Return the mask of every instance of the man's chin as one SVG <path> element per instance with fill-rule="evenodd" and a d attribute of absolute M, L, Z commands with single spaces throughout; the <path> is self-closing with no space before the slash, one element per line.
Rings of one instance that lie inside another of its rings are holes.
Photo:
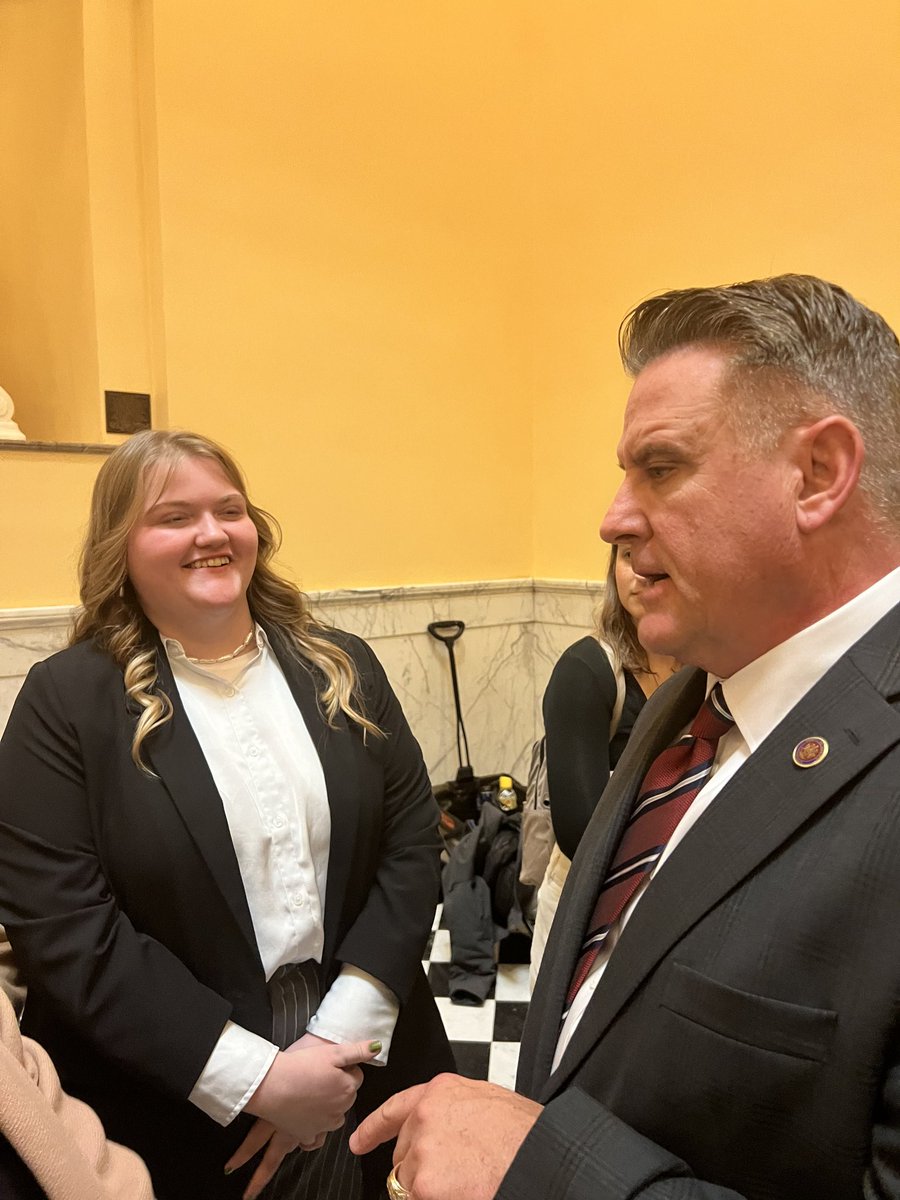
<path fill-rule="evenodd" d="M 681 659 L 678 651 L 684 641 L 670 621 L 661 614 L 651 612 L 643 615 L 637 622 L 638 638 L 644 649 L 650 653 Z"/>

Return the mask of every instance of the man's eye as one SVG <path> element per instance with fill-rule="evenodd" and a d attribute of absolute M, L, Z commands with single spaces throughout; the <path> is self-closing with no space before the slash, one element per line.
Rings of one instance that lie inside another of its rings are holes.
<path fill-rule="evenodd" d="M 658 481 L 667 477 L 671 472 L 672 468 L 669 466 L 661 466 L 651 466 L 646 468 L 646 475 L 652 480 Z"/>

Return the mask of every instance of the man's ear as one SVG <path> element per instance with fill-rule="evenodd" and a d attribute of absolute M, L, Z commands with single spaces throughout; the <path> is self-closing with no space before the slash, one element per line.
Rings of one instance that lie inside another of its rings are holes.
<path fill-rule="evenodd" d="M 812 532 L 824 525 L 841 510 L 856 490 L 865 453 L 862 437 L 852 421 L 840 414 L 830 414 L 811 425 L 797 430 L 797 463 L 802 473 L 802 482 L 796 504 L 798 526 L 802 532 Z"/>

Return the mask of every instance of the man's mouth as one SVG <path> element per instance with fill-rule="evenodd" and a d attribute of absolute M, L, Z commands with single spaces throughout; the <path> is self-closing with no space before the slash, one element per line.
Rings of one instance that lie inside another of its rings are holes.
<path fill-rule="evenodd" d="M 220 567 L 228 565 L 231 560 L 228 556 L 219 556 L 196 560 L 186 565 L 187 569 L 196 569 L 214 567 Z"/>
<path fill-rule="evenodd" d="M 662 580 L 669 579 L 668 575 L 664 573 L 636 573 L 636 578 L 641 581 L 644 585 L 649 586 Z"/>

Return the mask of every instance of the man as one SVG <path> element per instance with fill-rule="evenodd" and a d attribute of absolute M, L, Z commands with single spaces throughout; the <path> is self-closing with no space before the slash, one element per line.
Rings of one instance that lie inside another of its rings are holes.
<path fill-rule="evenodd" d="M 398 1132 L 393 1195 L 423 1200 L 625 1200 L 900 1198 L 900 641 L 900 346 L 885 322 L 840 289 L 813 277 L 787 276 L 740 285 L 669 293 L 640 304 L 622 327 L 623 360 L 634 377 L 619 454 L 625 477 L 600 529 L 604 539 L 630 548 L 634 569 L 649 580 L 639 637 L 648 648 L 691 664 L 650 700 L 580 847 L 551 935 L 523 1039 L 517 1094 L 450 1076 L 394 1097 L 356 1131 L 358 1152 Z M 643 824 L 658 845 L 638 847 Z"/>

